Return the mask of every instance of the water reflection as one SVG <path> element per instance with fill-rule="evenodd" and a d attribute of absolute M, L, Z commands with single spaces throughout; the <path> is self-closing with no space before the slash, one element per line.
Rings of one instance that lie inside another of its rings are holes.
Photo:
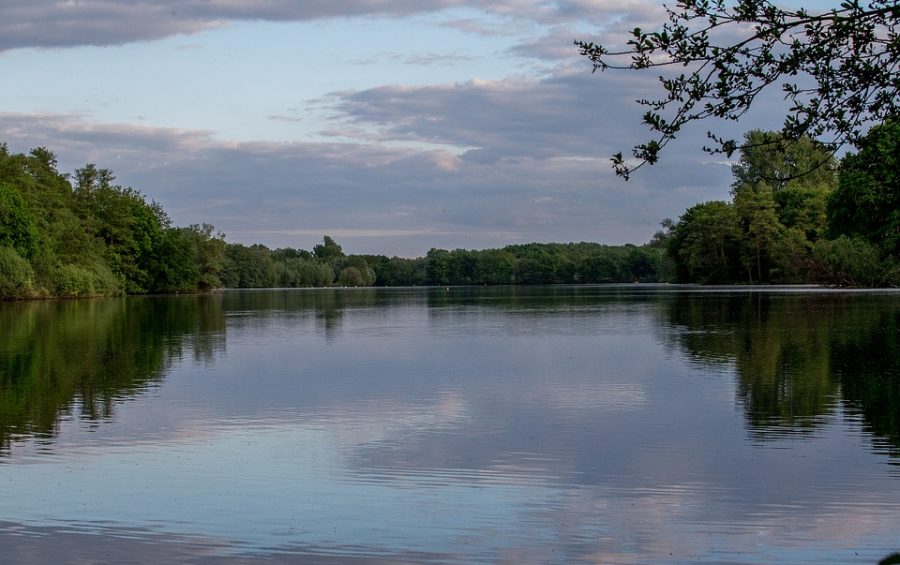
<path fill-rule="evenodd" d="M 20 565 L 44 565 L 50 563 L 127 563 L 133 565 L 151 565 L 183 563 L 217 565 L 261 565 L 299 561 L 311 565 L 333 565 L 340 563 L 359 565 L 398 565 L 448 561 L 450 556 L 425 552 L 387 553 L 380 555 L 371 555 L 371 548 L 348 546 L 343 547 L 289 546 L 268 554 L 249 552 L 227 540 L 200 536 L 162 534 L 150 530 L 121 528 L 107 525 L 86 529 L 67 527 L 24 527 L 20 524 L 0 522 L 0 548 L 5 562 Z"/>
<path fill-rule="evenodd" d="M 744 408 L 750 431 L 757 439 L 808 431 L 826 422 L 840 404 L 848 417 L 861 416 L 867 430 L 893 447 L 895 456 L 900 445 L 900 296 L 889 294 L 816 292 L 805 294 L 754 293 L 727 294 L 679 294 L 664 302 L 664 338 L 675 344 L 698 364 L 709 366 L 720 364 L 733 365 L 738 379 L 738 398 Z"/>
<path fill-rule="evenodd" d="M 90 560 L 93 539 L 112 555 L 132 555 L 136 563 L 156 553 L 177 562 L 439 562 L 646 563 L 872 562 L 892 551 L 900 524 L 900 476 L 884 454 L 898 451 L 898 294 L 713 291 L 625 285 L 618 287 L 550 287 L 515 289 L 345 289 L 224 293 L 213 296 L 2 305 L 0 359 L 5 453 L 0 453 L 0 484 L 13 485 L 0 500 L 0 555 L 52 557 L 38 539 L 52 536 L 72 559 Z M 31 451 L 35 438 L 50 442 L 42 454 Z"/>
<path fill-rule="evenodd" d="M 329 342 L 339 337 L 345 312 L 376 307 L 391 307 L 403 301 L 403 294 L 391 292 L 381 292 L 373 288 L 353 288 L 351 289 L 306 289 L 299 291 L 231 291 L 220 295 L 225 302 L 232 327 L 240 328 L 248 324 L 263 324 L 271 320 L 294 316 L 313 316 L 316 321 L 316 328 Z"/>
<path fill-rule="evenodd" d="M 220 299 L 203 297 L 184 299 L 140 299 L 24 302 L 0 305 L 0 384 L 0 457 L 14 437 L 29 436 L 49 440 L 56 433 L 60 418 L 70 416 L 94 422 L 112 417 L 117 403 L 159 382 L 173 361 L 190 351 L 195 361 L 211 363 L 224 346 L 224 321 Z"/>

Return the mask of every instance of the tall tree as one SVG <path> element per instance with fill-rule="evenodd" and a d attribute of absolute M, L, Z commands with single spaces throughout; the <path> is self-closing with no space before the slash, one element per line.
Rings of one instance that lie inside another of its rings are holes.
<path fill-rule="evenodd" d="M 687 209 L 672 229 L 668 244 L 668 249 L 676 264 L 676 271 L 679 281 L 686 282 L 722 283 L 734 281 L 737 277 L 738 253 L 738 244 L 741 232 L 734 206 L 723 201 L 712 201 L 695 205 Z"/>
<path fill-rule="evenodd" d="M 836 172 L 839 165 L 829 149 L 807 136 L 803 136 L 796 140 L 785 139 L 779 132 L 752 130 L 745 134 L 740 150 L 739 160 L 731 168 L 734 180 L 732 186 L 733 190 L 745 185 L 753 187 L 764 182 L 777 193 L 791 189 L 821 189 L 832 190 L 836 185 Z"/>
<path fill-rule="evenodd" d="M 846 155 L 842 161 L 838 188 L 829 202 L 828 214 L 832 235 L 843 235 L 861 237 L 878 247 L 887 257 L 900 258 L 900 120 L 895 119 L 873 128 L 858 144 L 858 153 Z"/>
<path fill-rule="evenodd" d="M 744 244 L 743 261 L 748 275 L 748 279 L 752 282 L 769 282 L 769 269 L 773 253 L 773 248 L 776 244 L 783 228 L 778 219 L 774 197 L 771 187 L 763 185 L 753 189 L 747 189 L 739 191 L 735 194 L 734 205 L 740 224 L 743 230 L 743 240 Z"/>
<path fill-rule="evenodd" d="M 678 0 L 673 8 L 667 8 L 668 21 L 651 33 L 635 27 L 625 48 L 617 49 L 577 40 L 581 53 L 592 61 L 594 69 L 662 70 L 660 98 L 637 101 L 648 109 L 643 118 L 654 138 L 632 149 L 640 164 L 632 168 L 621 152 L 612 157 L 616 172 L 626 178 L 636 167 L 657 162 L 661 149 L 671 142 L 686 124 L 711 118 L 737 120 L 749 110 L 760 93 L 780 82 L 790 106 L 781 133 L 785 139 L 797 140 L 805 135 L 816 138 L 829 135 L 828 145 L 833 148 L 860 140 L 868 123 L 880 122 L 900 111 L 900 39 L 898 35 L 899 6 L 896 0 L 845 0 L 839 7 L 821 12 L 780 8 L 767 0 Z M 730 155 L 740 146 L 738 141 L 708 133 L 714 144 L 709 150 Z"/>
<path fill-rule="evenodd" d="M 200 274 L 196 285 L 199 290 L 208 290 L 221 287 L 222 283 L 219 277 L 220 272 L 224 269 L 226 244 L 225 239 L 225 234 L 221 232 L 216 233 L 213 225 L 204 223 L 199 225 L 195 224 L 185 228 L 170 228 L 184 231 L 189 237 L 192 242 L 193 252 L 193 261 L 197 267 Z"/>
<path fill-rule="evenodd" d="M 34 218 L 24 199 L 18 191 L 0 182 L 0 247 L 6 246 L 14 248 L 20 256 L 27 258 L 31 256 L 37 251 L 38 237 Z"/>
<path fill-rule="evenodd" d="M 313 249 L 313 253 L 316 258 L 322 261 L 327 261 L 343 257 L 345 256 L 340 245 L 335 242 L 330 236 L 326 235 L 323 238 L 323 243 L 316 245 Z"/>
<path fill-rule="evenodd" d="M 426 254 L 426 280 L 428 284 L 437 285 L 446 285 L 450 284 L 451 268 L 451 254 L 446 250 L 433 248 Z"/>
<path fill-rule="evenodd" d="M 736 209 L 743 231 L 743 261 L 748 279 L 760 282 L 801 282 L 806 278 L 803 274 L 805 261 L 809 258 L 814 243 L 825 234 L 827 226 L 826 212 L 827 200 L 837 184 L 837 163 L 829 150 L 806 136 L 794 141 L 785 139 L 779 132 L 754 130 L 745 134 L 739 160 L 732 167 L 733 178 L 732 192 Z"/>

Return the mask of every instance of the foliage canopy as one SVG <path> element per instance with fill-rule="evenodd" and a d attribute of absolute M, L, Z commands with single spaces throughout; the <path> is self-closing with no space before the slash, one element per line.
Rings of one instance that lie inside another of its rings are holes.
<path fill-rule="evenodd" d="M 893 120 L 872 129 L 867 136 L 860 141 L 858 153 L 849 153 L 843 160 L 837 189 L 830 201 L 828 211 L 833 234 L 861 237 L 881 248 L 886 254 L 900 259 L 900 121 Z"/>
<path fill-rule="evenodd" d="M 692 206 L 675 222 L 667 223 L 668 232 L 663 235 L 679 281 L 713 283 L 822 283 L 853 286 L 900 285 L 900 192 L 897 157 L 900 153 L 900 126 L 890 121 L 871 129 L 859 143 L 860 153 L 845 155 L 838 170 L 832 161 L 807 175 L 794 174 L 809 163 L 829 158 L 828 151 L 805 137 L 789 145 L 775 132 L 752 131 L 746 134 L 739 161 L 732 168 L 734 179 L 731 202 L 708 202 Z M 756 140 L 769 140 L 768 144 L 759 144 Z"/>

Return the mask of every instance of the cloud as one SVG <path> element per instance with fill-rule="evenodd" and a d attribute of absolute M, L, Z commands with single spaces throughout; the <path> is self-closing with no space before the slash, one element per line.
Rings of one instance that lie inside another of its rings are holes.
<path fill-rule="evenodd" d="M 482 19 L 470 18 L 454 18 L 443 23 L 444 26 L 462 31 L 466 33 L 487 37 L 508 36 L 516 35 L 517 31 L 502 23 L 488 22 Z"/>
<path fill-rule="evenodd" d="M 560 61 L 571 60 L 578 55 L 578 50 L 574 43 L 577 39 L 588 41 L 596 39 L 582 32 L 578 32 L 566 27 L 558 27 L 545 34 L 530 40 L 523 41 L 512 47 L 509 52 L 514 55 L 552 61 Z"/>
<path fill-rule="evenodd" d="M 173 3 L 125 3 L 108 0 L 59 2 L 52 0 L 35 0 L 27 3 L 4 2 L 0 7 L 0 51 L 24 47 L 66 47 L 82 45 L 118 45 L 136 41 L 157 39 L 176 34 L 193 33 L 223 25 L 221 20 L 206 18 L 202 19 L 178 16 Z"/>
<path fill-rule="evenodd" d="M 289 114 L 273 114 L 268 116 L 268 120 L 287 122 L 300 122 L 304 120 L 301 116 Z"/>
<path fill-rule="evenodd" d="M 547 25 L 557 25 L 563 22 L 578 22 L 596 25 L 629 18 L 628 14 L 645 12 L 649 4 L 627 0 L 574 0 L 547 2 L 536 0 L 506 0 L 489 2 L 485 0 L 346 0 L 340 2 L 276 0 L 171 0 L 156 2 L 121 2 L 114 0 L 32 0 L 28 2 L 7 2 L 0 4 L 0 51 L 25 47 L 56 48 L 89 45 L 95 46 L 120 45 L 132 42 L 154 40 L 180 34 L 191 34 L 219 27 L 235 21 L 309 21 L 326 18 L 373 16 L 402 17 L 457 8 L 469 8 L 497 17 L 515 20 L 529 20 Z M 494 35 L 507 33 L 503 24 L 491 25 L 473 19 L 456 17 L 446 24 L 473 33 Z"/>
<path fill-rule="evenodd" d="M 649 131 L 641 125 L 642 107 L 635 103 L 635 99 L 652 97 L 658 90 L 656 77 L 648 74 L 614 73 L 592 74 L 581 65 L 571 69 L 560 68 L 551 76 L 539 79 L 517 77 L 493 81 L 475 79 L 461 83 L 420 86 L 388 85 L 364 90 L 334 93 L 332 105 L 338 125 L 329 133 L 346 137 L 358 135 L 373 143 L 410 143 L 455 148 L 463 161 L 488 165 L 520 159 L 550 160 L 543 167 L 550 170 L 577 169 L 598 159 L 606 165 L 608 157 L 619 150 L 628 153 L 632 145 L 649 140 Z M 662 160 L 681 172 L 676 177 L 668 176 L 666 183 L 696 184 L 700 177 L 685 170 L 687 164 L 697 172 L 721 164 L 697 161 L 707 156 L 699 149 L 706 141 L 704 132 L 688 126 L 677 143 L 668 146 Z M 740 132 L 734 125 L 721 124 L 724 132 Z"/>
<path fill-rule="evenodd" d="M 667 20 L 665 9 L 658 3 L 635 0 L 594 1 L 557 2 L 557 11 L 540 19 L 544 24 L 543 31 L 520 41 L 508 50 L 508 54 L 558 63 L 573 60 L 578 54 L 578 49 L 574 44 L 575 40 L 598 43 L 610 49 L 627 49 L 627 43 L 632 37 L 630 32 L 636 27 L 644 29 L 654 29 Z"/>
<path fill-rule="evenodd" d="M 395 61 L 406 65 L 423 66 L 455 65 L 473 61 L 477 59 L 475 56 L 458 52 L 448 53 L 437 53 L 433 52 L 417 53 L 412 55 L 403 53 L 384 53 L 384 52 L 368 57 L 349 60 L 349 64 L 361 66 L 370 66 L 388 60 Z"/>
<path fill-rule="evenodd" d="M 403 57 L 403 63 L 410 65 L 420 65 L 424 66 L 437 65 L 451 65 L 474 61 L 476 57 L 460 53 L 437 53 L 429 52 Z"/>
<path fill-rule="evenodd" d="M 159 2 L 121 2 L 114 0 L 33 0 L 23 3 L 4 2 L 0 7 L 0 50 L 27 47 L 65 47 L 81 45 L 118 45 L 131 42 L 158 39 L 172 35 L 194 33 L 221 26 L 230 21 L 305 21 L 324 18 L 370 15 L 389 15 L 400 16 L 445 9 L 464 4 L 463 0 L 403 0 L 387 2 L 380 0 L 346 0 L 341 2 L 274 0 L 171 0 Z"/>
<path fill-rule="evenodd" d="M 541 80 L 512 78 L 496 81 L 471 80 L 463 83 L 414 87 L 395 85 L 379 87 L 360 91 L 335 94 L 335 108 L 349 125 L 375 129 L 381 141 L 408 141 L 443 144 L 460 148 L 474 148 L 464 155 L 467 160 L 489 163 L 503 158 L 522 157 L 550 158 L 555 157 L 597 157 L 598 144 L 588 140 L 621 139 L 622 131 L 609 131 L 620 127 L 621 121 L 604 119 L 611 112 L 634 115 L 620 92 L 629 84 L 595 81 L 589 73 L 556 76 Z M 610 99 L 609 107 L 595 107 L 584 102 L 599 96 Z"/>

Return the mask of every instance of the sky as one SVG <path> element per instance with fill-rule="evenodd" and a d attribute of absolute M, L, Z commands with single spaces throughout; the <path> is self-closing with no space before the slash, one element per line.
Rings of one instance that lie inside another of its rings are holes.
<path fill-rule="evenodd" d="M 609 156 L 649 139 L 636 99 L 660 94 L 655 74 L 595 73 L 573 44 L 575 38 L 620 45 L 633 27 L 653 28 L 665 18 L 661 3 L 638 0 L 195 0 L 128 1 L 110 0 L 0 0 L 0 140 L 19 153 L 43 145 L 58 155 L 60 171 L 71 172 L 89 162 L 112 170 L 119 184 L 135 188 L 164 206 L 176 226 L 210 222 L 232 242 L 309 249 L 328 233 L 349 252 L 416 257 L 434 247 L 480 249 L 519 243 L 585 241 L 614 244 L 647 242 L 665 217 L 677 218 L 690 204 L 729 197 L 730 163 L 702 152 L 708 128 L 734 137 L 751 128 L 779 128 L 778 98 L 763 99 L 743 123 L 700 124 L 684 132 L 655 167 L 640 169 L 627 183 L 614 175 Z"/>

